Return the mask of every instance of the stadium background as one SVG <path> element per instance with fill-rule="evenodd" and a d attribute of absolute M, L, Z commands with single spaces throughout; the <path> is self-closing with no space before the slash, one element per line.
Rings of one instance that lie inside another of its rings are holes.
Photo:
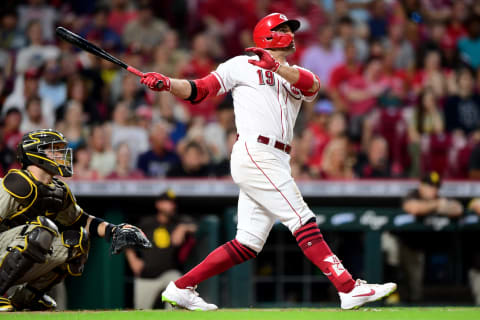
<path fill-rule="evenodd" d="M 372 281 L 383 281 L 383 259 L 380 243 L 381 231 L 404 228 L 424 232 L 425 238 L 435 237 L 439 242 L 428 253 L 425 304 L 453 303 L 467 305 L 473 302 L 466 277 L 479 226 L 478 216 L 467 212 L 458 222 L 437 216 L 424 223 L 413 222 L 401 224 L 400 200 L 424 172 L 435 170 L 445 178 L 442 194 L 459 199 L 466 205 L 480 193 L 479 174 L 480 78 L 479 1 L 327 1 L 291 0 L 279 1 L 219 0 L 177 1 L 48 1 L 2 1 L 0 33 L 0 81 L 1 125 L 0 168 L 2 176 L 15 165 L 14 149 L 23 132 L 44 127 L 54 127 L 65 133 L 75 151 L 75 177 L 68 182 L 85 210 L 119 223 L 123 218 L 135 224 L 140 216 L 153 213 L 152 199 L 170 186 L 179 195 L 180 211 L 194 216 L 202 226 L 192 263 L 234 235 L 236 188 L 228 176 L 228 154 L 235 134 L 230 97 L 219 97 L 194 106 L 162 93 L 154 93 L 141 87 L 137 79 L 111 64 L 76 49 L 54 38 L 54 28 L 60 24 L 87 38 L 141 70 L 161 72 L 169 76 L 194 79 L 206 75 L 225 59 L 242 53 L 243 48 L 252 46 L 251 31 L 259 17 L 277 11 L 302 21 L 303 27 L 296 35 L 297 52 L 290 60 L 319 74 L 323 90 L 317 102 L 305 105 L 297 122 L 291 169 L 327 238 L 354 274 Z M 337 305 L 326 281 L 302 257 L 284 228 L 277 226 L 258 260 L 241 266 L 201 287 L 199 292 L 224 307 L 263 306 Z M 122 257 L 108 257 L 106 243 L 95 243 L 84 277 L 68 280 L 69 308 L 131 308 L 131 274 Z"/>

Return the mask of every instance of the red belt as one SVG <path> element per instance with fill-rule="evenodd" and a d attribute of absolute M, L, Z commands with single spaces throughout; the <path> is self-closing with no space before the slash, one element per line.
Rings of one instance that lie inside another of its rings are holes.
<path fill-rule="evenodd" d="M 288 154 L 290 154 L 291 150 L 291 146 L 287 144 L 285 144 L 279 141 L 275 141 L 273 145 L 273 147 L 282 151 Z M 269 145 L 270 141 L 270 138 L 260 135 L 259 135 L 257 139 L 257 142 L 267 145 Z M 237 141 L 239 137 L 239 136 L 237 133 Z"/>

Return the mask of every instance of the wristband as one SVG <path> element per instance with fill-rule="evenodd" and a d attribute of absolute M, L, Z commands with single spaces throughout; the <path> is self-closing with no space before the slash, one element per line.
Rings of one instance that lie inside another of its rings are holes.
<path fill-rule="evenodd" d="M 108 223 L 105 229 L 105 237 L 104 235 L 105 240 L 109 242 L 111 240 L 112 234 L 113 229 L 117 226 L 109 223 Z"/>
<path fill-rule="evenodd" d="M 105 220 L 95 217 L 94 216 L 90 223 L 88 233 L 93 236 L 99 237 L 98 230 L 98 226 Z"/>
<path fill-rule="evenodd" d="M 311 89 L 314 83 L 314 75 L 310 72 L 303 69 L 298 68 L 299 74 L 299 78 L 295 84 L 294 85 L 297 89 L 302 90 L 306 90 L 304 91 Z"/>

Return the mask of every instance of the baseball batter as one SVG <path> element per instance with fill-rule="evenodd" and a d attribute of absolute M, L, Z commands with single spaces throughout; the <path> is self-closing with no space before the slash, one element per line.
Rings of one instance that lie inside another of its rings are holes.
<path fill-rule="evenodd" d="M 60 132 L 49 129 L 32 131 L 24 135 L 17 149 L 17 156 L 22 166 L 21 170 L 11 169 L 1 181 L 0 194 L 0 311 L 31 310 L 50 310 L 56 308 L 56 302 L 44 293 L 64 279 L 67 275 L 80 276 L 87 258 L 90 245 L 90 237 L 103 237 L 107 240 L 112 240 L 112 254 L 128 246 L 150 247 L 150 243 L 139 229 L 133 226 L 123 224 L 116 226 L 84 212 L 77 203 L 67 184 L 55 176 L 72 177 L 72 149 L 67 147 L 67 142 Z M 8 298 L 3 296 L 8 292 Z"/>
<path fill-rule="evenodd" d="M 285 58 L 295 52 L 294 32 L 301 26 L 298 20 L 288 20 L 284 14 L 274 13 L 259 20 L 252 34 L 257 47 L 245 49 L 254 56 L 237 56 L 220 65 L 216 70 L 204 78 L 192 81 L 169 78 L 159 73 L 147 73 L 140 82 L 155 91 L 167 91 L 180 98 L 196 103 L 206 98 L 232 92 L 238 137 L 231 156 L 231 173 L 234 181 L 240 188 L 238 204 L 238 225 L 235 239 L 221 246 L 208 255 L 205 260 L 175 282 L 171 282 L 162 295 L 163 300 L 177 306 L 192 310 L 216 310 L 217 306 L 205 302 L 194 290 L 199 283 L 208 278 L 255 257 L 262 249 L 274 222 L 278 219 L 290 230 L 307 258 L 320 268 L 338 290 L 342 309 L 351 309 L 382 298 L 396 290 L 396 283 L 368 284 L 362 280 L 355 281 L 327 245 L 316 223 L 315 216 L 304 201 L 292 177 L 289 163 L 294 124 L 303 101 L 312 101 L 316 96 L 320 86 L 319 78 L 308 70 L 295 66 L 289 66 Z"/>

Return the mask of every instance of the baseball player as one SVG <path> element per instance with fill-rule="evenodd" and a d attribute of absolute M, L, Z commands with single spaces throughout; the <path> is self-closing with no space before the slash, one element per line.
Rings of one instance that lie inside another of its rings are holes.
<path fill-rule="evenodd" d="M 44 293 L 63 280 L 67 275 L 80 276 L 87 258 L 90 244 L 90 237 L 103 237 L 112 243 L 112 253 L 117 253 L 127 246 L 150 247 L 150 243 L 143 235 L 140 229 L 130 225 L 122 224 L 116 226 L 84 212 L 77 203 L 67 184 L 55 176 L 69 177 L 73 175 L 72 164 L 72 149 L 67 147 L 67 142 L 60 132 L 50 129 L 32 131 L 24 135 L 17 149 L 17 157 L 22 166 L 22 170 L 12 169 L 4 176 L 0 190 L 0 311 L 31 310 L 50 310 L 56 308 L 56 302 Z"/>
<path fill-rule="evenodd" d="M 257 56 L 237 56 L 219 65 L 217 70 L 198 80 L 171 79 L 159 73 L 147 73 L 140 82 L 155 91 L 167 91 L 180 98 L 196 103 L 206 98 L 232 91 L 238 139 L 233 148 L 231 158 L 231 172 L 234 182 L 240 187 L 237 232 L 235 239 L 214 250 L 201 263 L 175 282 L 171 282 L 162 295 L 163 300 L 177 306 L 192 310 L 216 310 L 217 306 L 205 302 L 194 290 L 199 283 L 208 278 L 255 257 L 262 249 L 274 222 L 278 219 L 290 230 L 307 258 L 320 268 L 338 290 L 342 309 L 351 309 L 382 298 L 396 290 L 396 283 L 369 284 L 362 280 L 355 281 L 339 260 L 331 251 L 318 228 L 314 215 L 305 202 L 291 175 L 291 169 L 289 164 L 293 129 L 302 101 L 312 101 L 319 90 L 320 85 L 318 77 L 306 69 L 288 65 L 285 58 L 295 51 L 294 32 L 301 26 L 298 20 L 288 20 L 284 14 L 273 13 L 260 20 L 254 28 L 253 38 L 257 47 L 244 50 Z"/>

